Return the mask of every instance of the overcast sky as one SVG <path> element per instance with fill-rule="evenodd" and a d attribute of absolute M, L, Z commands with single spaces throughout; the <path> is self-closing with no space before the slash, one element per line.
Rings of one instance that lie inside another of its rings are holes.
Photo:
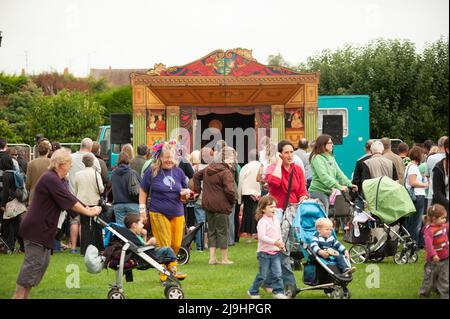
<path fill-rule="evenodd" d="M 27 68 L 28 73 L 35 74 L 44 71 L 62 71 L 66 67 L 77 76 L 87 76 L 89 68 L 151 68 L 156 63 L 162 62 L 167 66 L 182 65 L 202 57 L 214 50 L 241 47 L 253 50 L 253 55 L 259 62 L 266 63 L 268 55 L 280 53 L 290 63 L 306 62 L 306 58 L 321 50 L 341 48 L 346 43 L 363 45 L 376 38 L 394 39 L 406 39 L 415 43 L 420 53 L 426 44 L 433 42 L 449 33 L 449 0 L 226 0 L 34 0 L 0 0 L 0 29 L 3 33 L 3 39 L 0 49 L 0 71 L 19 74 L 22 68 Z"/>

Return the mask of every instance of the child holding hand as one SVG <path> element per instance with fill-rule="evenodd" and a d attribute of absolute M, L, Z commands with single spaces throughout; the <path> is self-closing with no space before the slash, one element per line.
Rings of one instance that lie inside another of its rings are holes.
<path fill-rule="evenodd" d="M 285 249 L 284 243 L 281 238 L 281 231 L 280 222 L 274 214 L 276 209 L 276 200 L 270 196 L 263 196 L 259 201 L 255 217 L 258 222 L 257 226 L 258 240 L 257 257 L 259 265 L 259 271 L 255 278 L 253 283 L 247 293 L 251 299 L 260 299 L 259 290 L 264 281 L 271 275 L 272 290 L 274 299 L 287 299 L 287 296 L 283 293 L 284 289 L 282 276 L 280 251 Z"/>

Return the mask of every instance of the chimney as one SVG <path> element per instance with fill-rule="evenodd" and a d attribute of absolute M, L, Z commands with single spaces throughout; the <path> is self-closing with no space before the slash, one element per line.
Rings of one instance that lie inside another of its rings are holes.
<path fill-rule="evenodd" d="M 64 70 L 64 76 L 68 76 L 69 74 L 69 72 L 68 67 L 65 67 Z"/>

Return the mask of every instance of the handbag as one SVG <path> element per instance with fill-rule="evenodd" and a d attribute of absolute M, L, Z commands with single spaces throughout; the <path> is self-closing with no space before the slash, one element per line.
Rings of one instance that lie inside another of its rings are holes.
<path fill-rule="evenodd" d="M 95 171 L 94 170 L 95 176 L 96 184 L 98 191 L 98 195 L 99 193 L 100 197 L 98 205 L 99 206 L 102 208 L 101 214 L 102 214 L 108 211 L 109 207 L 107 202 L 105 198 L 100 191 L 98 184 L 97 172 Z"/>
<path fill-rule="evenodd" d="M 15 198 L 14 199 L 6 203 L 5 210 L 3 215 L 3 219 L 9 219 L 14 218 L 23 213 L 27 210 L 26 205 Z"/>
<path fill-rule="evenodd" d="M 406 187 L 406 183 L 408 176 L 408 171 L 411 166 L 412 165 L 409 165 L 406 172 L 404 180 L 404 186 L 406 189 L 412 201 L 415 202 L 416 200 L 416 196 L 414 191 L 414 187 L 411 186 L 409 189 Z"/>

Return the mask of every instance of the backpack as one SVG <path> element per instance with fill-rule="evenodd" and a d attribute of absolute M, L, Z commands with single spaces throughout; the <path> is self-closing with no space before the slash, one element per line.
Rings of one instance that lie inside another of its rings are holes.
<path fill-rule="evenodd" d="M 7 170 L 4 172 L 9 172 L 13 174 L 16 189 L 14 194 L 13 194 L 16 199 L 20 202 L 25 203 L 28 199 L 28 192 L 25 187 L 25 177 L 22 173 L 12 170 Z"/>
<path fill-rule="evenodd" d="M 140 180 L 140 178 L 138 174 L 133 170 L 131 170 L 128 182 L 128 194 L 131 199 L 136 202 L 140 201 L 139 200 Z"/>

